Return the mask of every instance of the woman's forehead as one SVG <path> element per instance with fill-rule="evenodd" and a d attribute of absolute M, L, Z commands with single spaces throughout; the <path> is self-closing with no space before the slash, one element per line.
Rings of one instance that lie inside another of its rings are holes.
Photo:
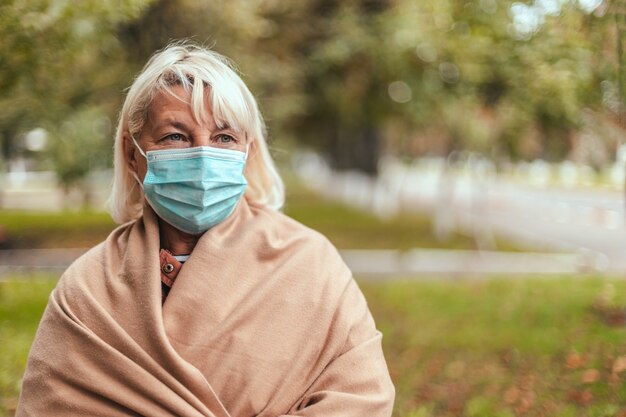
<path fill-rule="evenodd" d="M 185 121 L 189 122 L 194 121 L 201 124 L 215 124 L 220 126 L 226 123 L 215 118 L 212 107 L 210 97 L 206 93 L 200 115 L 195 113 L 191 93 L 181 86 L 173 86 L 168 90 L 162 90 L 157 93 L 153 99 L 149 108 L 148 115 L 148 121 L 154 123 L 159 123 L 169 121 Z"/>
<path fill-rule="evenodd" d="M 155 95 L 150 104 L 149 111 L 156 114 L 168 111 L 187 111 L 192 113 L 192 96 L 191 92 L 180 86 L 174 86 L 170 88 L 171 89 L 158 91 Z M 212 113 L 211 104 L 208 95 L 204 100 L 204 108 L 207 113 Z"/>

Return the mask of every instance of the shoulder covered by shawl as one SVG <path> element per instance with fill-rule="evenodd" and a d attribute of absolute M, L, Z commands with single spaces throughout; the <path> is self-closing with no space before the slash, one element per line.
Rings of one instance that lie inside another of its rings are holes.
<path fill-rule="evenodd" d="M 340 287 L 345 286 L 351 277 L 351 273 L 333 244 L 322 234 L 280 212 L 263 207 L 250 206 L 260 230 L 261 244 L 258 248 L 259 255 L 273 257 L 289 256 L 295 265 L 299 263 L 298 268 L 307 268 L 307 273 L 303 273 L 299 278 L 312 280 L 311 284 L 321 284 L 323 280 L 328 279 L 333 280 L 332 284 Z M 314 268 L 320 268 L 331 274 L 320 273 Z"/>
<path fill-rule="evenodd" d="M 363 296 L 337 251 L 325 237 L 276 211 L 251 205 L 242 200 L 234 214 L 221 224 L 204 233 L 178 275 L 165 303 L 161 305 L 158 220 L 149 208 L 140 220 L 114 230 L 106 240 L 85 254 L 69 267 L 51 296 L 30 354 L 17 415 L 174 415 L 220 417 L 256 416 L 347 417 L 390 417 L 394 391 L 381 349 L 381 338 Z"/>
<path fill-rule="evenodd" d="M 185 268 L 194 279 L 185 281 L 200 281 L 208 269 L 218 270 L 244 279 L 241 284 L 257 281 L 280 280 L 280 284 L 292 289 L 291 295 L 303 297 L 302 302 L 307 298 L 319 307 L 332 308 L 332 299 L 338 302 L 341 295 L 352 280 L 351 272 L 332 243 L 323 235 L 278 211 L 262 206 L 246 204 L 239 206 L 235 214 L 224 223 L 208 231 L 202 236 Z M 141 281 L 152 275 L 155 282 L 154 289 L 159 290 L 158 252 L 160 247 L 154 213 L 147 211 L 143 219 L 119 227 L 112 231 L 106 240 L 79 257 L 64 273 L 55 291 L 57 297 L 63 297 L 70 305 L 82 299 L 96 295 L 98 303 L 107 303 L 103 294 L 112 295 L 111 303 L 118 302 L 122 294 L 116 294 L 111 291 L 119 291 L 130 297 L 128 285 L 138 280 L 138 271 L 142 270 Z M 325 303 L 316 303 L 320 297 L 326 297 Z M 146 290 L 153 286 L 138 285 Z M 134 297 L 141 295 L 133 292 Z"/>

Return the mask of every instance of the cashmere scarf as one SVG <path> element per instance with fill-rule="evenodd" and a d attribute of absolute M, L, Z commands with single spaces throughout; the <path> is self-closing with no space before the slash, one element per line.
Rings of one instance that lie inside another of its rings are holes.
<path fill-rule="evenodd" d="M 29 355 L 16 416 L 134 416 L 275 417 L 279 416 L 360 417 L 390 417 L 395 393 L 381 348 L 381 333 L 377 331 L 363 295 L 334 247 L 321 235 L 272 209 L 250 204 L 243 198 L 229 218 L 203 234 L 178 276 L 165 303 L 161 305 L 158 216 L 146 205 L 141 219 L 115 229 L 106 240 L 83 255 L 67 269 L 52 292 Z"/>

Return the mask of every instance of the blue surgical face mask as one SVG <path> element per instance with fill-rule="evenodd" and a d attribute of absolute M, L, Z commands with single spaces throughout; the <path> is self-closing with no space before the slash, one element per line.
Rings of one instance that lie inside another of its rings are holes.
<path fill-rule="evenodd" d="M 147 172 L 142 185 L 147 201 L 160 218 L 183 232 L 194 234 L 200 234 L 223 221 L 233 212 L 236 205 L 245 191 L 247 182 L 243 174 L 247 157 L 247 152 L 203 146 L 190 148 L 159 150 L 144 152 L 133 138 L 133 142 L 147 161 Z"/>

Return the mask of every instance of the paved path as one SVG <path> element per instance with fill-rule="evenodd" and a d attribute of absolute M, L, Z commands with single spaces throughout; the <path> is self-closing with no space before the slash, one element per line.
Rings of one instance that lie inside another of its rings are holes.
<path fill-rule="evenodd" d="M 372 181 L 358 174 L 328 173 L 316 166 L 306 184 L 317 184 L 320 191 L 328 196 L 379 214 L 392 214 L 398 211 L 429 211 L 437 221 L 452 229 L 458 228 L 477 235 L 503 235 L 514 241 L 530 242 L 541 251 L 559 250 L 570 254 L 515 253 L 456 251 L 442 251 L 422 249 L 407 252 L 389 251 L 343 251 L 343 257 L 356 274 L 382 277 L 398 275 L 487 274 L 509 275 L 535 273 L 547 274 L 554 273 L 593 272 L 626 273 L 626 228 L 623 193 L 615 190 L 539 187 L 507 180 L 503 178 L 445 174 L 436 170 L 424 171 L 397 166 L 392 170 L 386 170 L 378 181 Z M 57 250 L 0 251 L 0 273 L 17 270 L 46 270 L 61 271 L 86 249 Z M 10 195 L 5 191 L 6 203 L 33 204 L 32 200 L 25 200 L 22 195 Z M 48 201 L 48 196 L 33 192 L 39 202 Z"/>
<path fill-rule="evenodd" d="M 457 199 L 452 206 L 458 222 L 464 229 L 481 228 L 514 239 L 519 239 L 570 251 L 593 253 L 596 259 L 595 268 L 613 273 L 626 273 L 626 227 L 624 223 L 624 206 L 623 195 L 619 192 L 604 190 L 568 190 L 556 187 L 546 188 L 538 188 L 502 181 L 498 181 L 474 196 L 474 204 L 469 204 Z"/>
<path fill-rule="evenodd" d="M 433 216 L 435 223 L 449 232 L 460 230 L 481 239 L 496 235 L 505 237 L 514 242 L 547 251 L 553 250 L 584 254 L 591 269 L 616 274 L 626 274 L 626 215 L 623 190 L 597 187 L 572 187 L 530 184 L 504 177 L 474 172 L 455 172 L 443 169 L 422 169 L 396 163 L 382 171 L 377 180 L 355 172 L 333 172 L 321 165 L 314 166 L 314 170 L 305 167 L 298 172 L 301 178 L 325 196 L 382 216 L 392 215 L 398 212 L 426 212 Z"/>
<path fill-rule="evenodd" d="M 478 277 L 496 275 L 503 277 L 512 277 L 532 274 L 555 275 L 595 272 L 597 260 L 592 254 L 586 253 L 571 254 L 495 252 L 481 251 L 449 250 L 416 249 L 407 251 L 385 250 L 342 250 L 341 255 L 356 276 L 372 279 L 377 279 L 421 277 L 428 278 L 443 277 Z M 38 249 L 36 250 L 0 250 L 0 277 L 8 278 L 16 272 L 52 272 L 59 275 L 75 259 L 87 249 Z"/>
<path fill-rule="evenodd" d="M 63 271 L 77 258 L 84 253 L 88 249 L 79 248 L 75 249 L 30 249 L 0 250 L 0 277 L 9 275 L 15 272 L 54 272 L 59 274 Z"/>

